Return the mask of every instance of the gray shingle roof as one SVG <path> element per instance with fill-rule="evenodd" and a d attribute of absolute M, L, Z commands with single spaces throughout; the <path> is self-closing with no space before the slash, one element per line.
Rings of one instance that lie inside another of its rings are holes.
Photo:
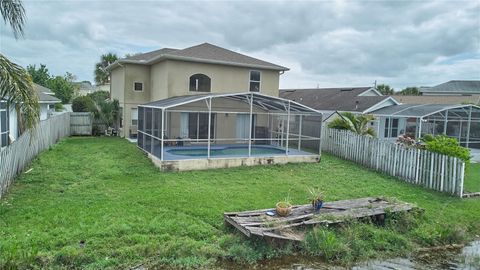
<path fill-rule="evenodd" d="M 430 87 L 421 87 L 419 92 L 438 93 L 443 93 L 447 92 L 456 93 L 463 93 L 480 94 L 480 80 L 452 80 L 445 83 L 440 84 L 436 86 Z"/>
<path fill-rule="evenodd" d="M 34 83 L 34 87 L 37 93 L 38 99 L 39 97 L 39 102 L 44 103 L 57 103 L 61 102 L 61 100 L 55 97 L 48 94 L 46 93 L 52 93 L 54 92 L 50 89 Z"/>
<path fill-rule="evenodd" d="M 262 69 L 284 70 L 288 70 L 288 68 L 268 62 L 242 54 L 217 46 L 208 43 L 204 43 L 198 45 L 179 50 L 179 49 L 166 48 L 154 51 L 136 55 L 126 58 L 118 60 L 119 63 L 125 62 L 126 63 L 152 64 L 165 59 L 170 59 L 186 61 L 202 62 L 238 66 L 243 66 Z M 111 65 L 114 66 L 115 63 Z"/>
<path fill-rule="evenodd" d="M 303 89 L 280 89 L 280 97 L 292 100 L 303 104 L 307 106 L 318 110 L 333 111 L 342 111 L 363 112 L 382 101 L 389 98 L 388 96 L 358 96 L 373 87 L 356 87 L 354 88 L 325 88 Z"/>

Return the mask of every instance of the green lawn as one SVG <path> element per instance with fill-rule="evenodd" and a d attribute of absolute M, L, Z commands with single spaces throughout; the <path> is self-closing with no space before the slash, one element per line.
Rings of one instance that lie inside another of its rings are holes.
<path fill-rule="evenodd" d="M 464 184 L 464 188 L 466 191 L 473 192 L 480 192 L 480 163 L 472 163 L 467 166 L 465 180 Z"/>
<path fill-rule="evenodd" d="M 281 166 L 263 166 L 177 173 L 163 173 L 158 171 L 144 154 L 126 140 L 113 138 L 85 138 L 73 137 L 61 142 L 35 160 L 29 173 L 23 173 L 0 203 L 0 268 L 81 268 L 85 269 L 126 268 L 144 262 L 154 265 L 187 266 L 212 266 L 223 260 L 250 261 L 268 258 L 295 251 L 286 248 L 279 250 L 259 242 L 251 243 L 234 231 L 224 227 L 222 213 L 226 211 L 234 211 L 273 207 L 275 203 L 288 195 L 298 204 L 306 203 L 306 186 L 318 186 L 325 191 L 326 200 L 333 200 L 371 196 L 386 196 L 417 204 L 425 210 L 425 219 L 417 226 L 400 236 L 411 249 L 424 245 L 434 245 L 449 237 L 444 228 L 450 228 L 466 237 L 451 237 L 451 242 L 461 238 L 469 239 L 480 232 L 480 199 L 463 200 L 417 187 L 365 169 L 352 163 L 325 154 L 319 164 L 292 164 Z M 382 256 L 382 250 L 374 253 Z M 372 233 L 376 238 L 381 234 Z"/>

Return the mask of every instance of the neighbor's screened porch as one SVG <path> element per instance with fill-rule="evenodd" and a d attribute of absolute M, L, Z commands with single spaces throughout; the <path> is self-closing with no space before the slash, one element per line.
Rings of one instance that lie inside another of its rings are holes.
<path fill-rule="evenodd" d="M 138 106 L 138 147 L 162 160 L 175 160 L 209 158 L 219 158 L 290 155 L 320 155 L 321 125 L 322 115 L 316 111 L 298 103 L 280 98 L 249 92 L 250 93 L 194 95 L 175 97 Z"/>
<path fill-rule="evenodd" d="M 461 145 L 470 148 L 480 149 L 480 107 L 473 105 L 450 105 L 432 104 L 414 105 L 410 104 L 408 105 L 401 105 L 389 107 L 376 111 L 374 115 L 381 116 L 384 120 L 384 137 L 392 137 L 385 134 L 405 134 L 414 138 L 419 138 L 426 134 L 439 135 L 441 134 L 458 139 Z"/>

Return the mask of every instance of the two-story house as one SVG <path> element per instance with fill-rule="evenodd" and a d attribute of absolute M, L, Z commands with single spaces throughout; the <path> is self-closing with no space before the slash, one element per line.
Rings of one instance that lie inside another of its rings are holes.
<path fill-rule="evenodd" d="M 268 95 L 278 97 L 279 93 L 279 76 L 289 69 L 288 68 L 248 56 L 207 43 L 181 49 L 166 48 L 121 59 L 107 67 L 111 75 L 111 82 L 110 87 L 111 97 L 119 100 L 122 113 L 122 125 L 119 133 L 124 137 L 135 136 L 138 120 L 138 105 L 158 100 L 179 96 L 207 93 L 230 93 L 254 91 Z"/>

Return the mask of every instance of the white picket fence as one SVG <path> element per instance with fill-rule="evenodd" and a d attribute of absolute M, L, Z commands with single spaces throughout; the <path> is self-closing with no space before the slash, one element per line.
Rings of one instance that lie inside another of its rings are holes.
<path fill-rule="evenodd" d="M 23 134 L 15 141 L 10 145 L 0 150 L 0 199 L 12 183 L 17 175 L 22 172 L 39 153 L 47 149 L 61 139 L 70 135 L 70 113 L 62 113 L 64 114 L 55 115 L 46 120 L 40 122 L 36 128 L 27 131 Z"/>
<path fill-rule="evenodd" d="M 342 158 L 353 161 L 361 165 L 386 174 L 400 178 L 407 182 L 424 186 L 425 187 L 439 191 L 446 192 L 462 197 L 464 180 L 465 163 L 460 159 L 428 151 L 415 148 L 409 148 L 387 141 L 369 137 L 358 135 L 348 131 L 324 128 L 322 136 L 322 150 Z"/>

